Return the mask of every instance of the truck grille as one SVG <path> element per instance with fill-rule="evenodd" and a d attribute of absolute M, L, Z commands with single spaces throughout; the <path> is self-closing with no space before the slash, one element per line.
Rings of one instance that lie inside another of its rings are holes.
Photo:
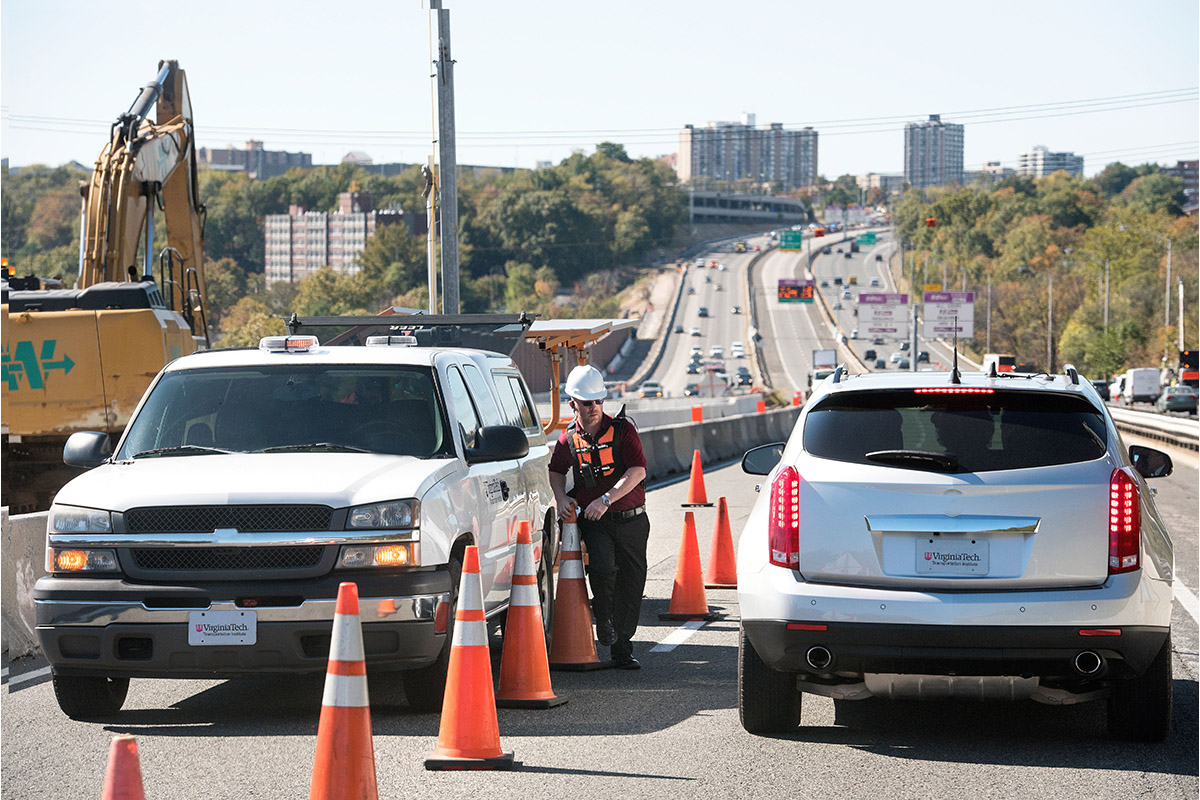
<path fill-rule="evenodd" d="M 232 528 L 242 532 L 270 532 L 324 531 L 329 529 L 333 509 L 320 505 L 236 505 L 224 506 L 149 507 L 132 509 L 124 513 L 128 533 L 175 532 L 209 533 L 215 530 Z"/>
<path fill-rule="evenodd" d="M 308 569 L 314 567 L 320 562 L 324 549 L 321 545 L 309 546 L 274 547 L 154 548 L 132 548 L 130 551 L 137 569 L 149 571 L 221 571 L 225 572 L 243 570 L 268 571 Z"/>

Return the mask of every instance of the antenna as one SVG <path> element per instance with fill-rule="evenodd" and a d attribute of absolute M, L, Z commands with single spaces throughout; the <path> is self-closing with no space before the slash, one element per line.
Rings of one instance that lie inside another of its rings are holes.
<path fill-rule="evenodd" d="M 961 374 L 958 367 L 957 332 L 958 332 L 958 318 L 955 314 L 954 319 L 953 352 L 953 365 L 950 377 L 950 384 L 961 384 Z"/>

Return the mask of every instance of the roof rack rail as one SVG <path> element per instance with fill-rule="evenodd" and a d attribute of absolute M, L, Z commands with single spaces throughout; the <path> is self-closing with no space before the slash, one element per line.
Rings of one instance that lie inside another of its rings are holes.
<path fill-rule="evenodd" d="M 1070 378 L 1072 384 L 1077 385 L 1080 383 L 1077 368 L 1072 364 L 1066 364 L 1064 367 L 1064 371 Z"/>
<path fill-rule="evenodd" d="M 287 328 L 293 335 L 302 328 L 336 327 L 344 330 L 328 340 L 326 345 L 365 345 L 367 338 L 372 335 L 409 333 L 416 336 L 419 344 L 429 346 L 469 347 L 500 352 L 511 355 L 538 314 L 481 314 L 432 315 L 423 313 L 392 313 L 373 315 L 353 315 L 301 317 L 294 313 L 286 320 Z"/>

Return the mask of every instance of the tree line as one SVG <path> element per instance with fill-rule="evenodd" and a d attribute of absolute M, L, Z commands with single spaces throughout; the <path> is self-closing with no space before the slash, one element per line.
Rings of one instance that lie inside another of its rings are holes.
<path fill-rule="evenodd" d="M 979 181 L 971 186 L 910 189 L 892 207 L 892 223 L 905 248 L 904 275 L 917 288 L 946 279 L 947 289 L 974 290 L 976 299 L 974 351 L 987 350 L 990 287 L 990 350 L 1015 354 L 1020 361 L 1060 371 L 1064 363 L 1072 363 L 1091 378 L 1106 378 L 1129 367 L 1174 365 L 1180 323 L 1188 348 L 1197 345 L 1197 219 L 1183 215 L 1183 182 L 1150 164 L 1134 168 L 1115 162 L 1091 180 L 1062 172 L 1040 179 L 1017 175 L 997 182 Z M 1177 286 L 1184 281 L 1184 319 L 1178 319 Z M 1171 245 L 1171 286 L 1167 285 L 1168 240 Z M 1050 314 L 1050 281 L 1053 285 L 1053 318 Z"/>

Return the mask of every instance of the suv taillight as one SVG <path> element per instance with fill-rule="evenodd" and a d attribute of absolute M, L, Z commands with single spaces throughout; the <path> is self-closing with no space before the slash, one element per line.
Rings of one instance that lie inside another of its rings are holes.
<path fill-rule="evenodd" d="M 782 470 L 772 483 L 771 490 L 768 529 L 769 555 L 771 564 L 791 569 L 798 569 L 799 561 L 799 486 L 802 479 L 794 467 L 789 466 Z"/>
<path fill-rule="evenodd" d="M 1129 572 L 1139 569 L 1140 533 L 1140 497 L 1137 481 L 1130 468 L 1118 468 L 1113 470 L 1110 480 L 1109 507 L 1109 574 Z"/>

